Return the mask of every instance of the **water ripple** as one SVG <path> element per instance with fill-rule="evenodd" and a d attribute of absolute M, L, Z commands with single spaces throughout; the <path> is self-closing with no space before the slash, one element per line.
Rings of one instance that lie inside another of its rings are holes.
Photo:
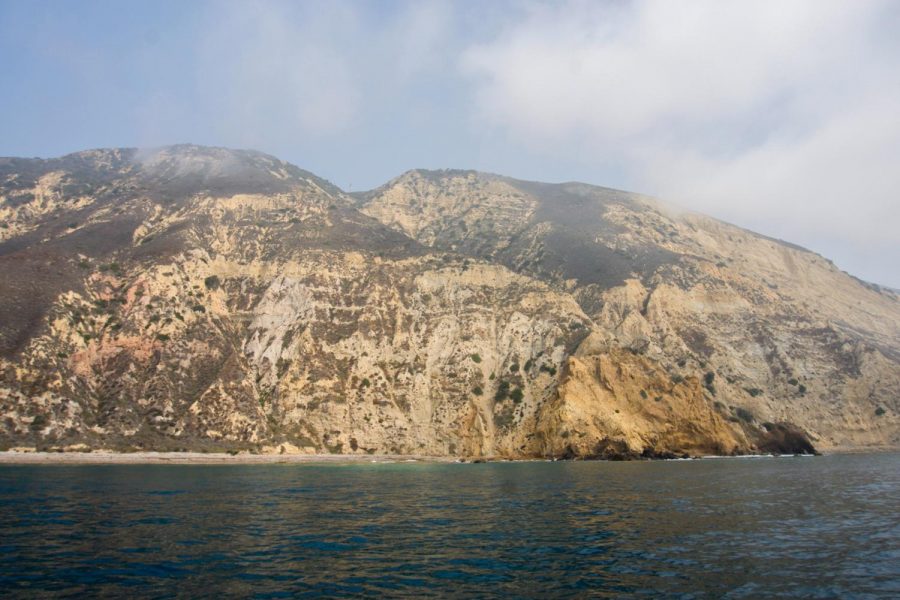
<path fill-rule="evenodd" d="M 458 465 L 434 464 L 191 466 L 0 466 L 0 587 L 5 597 L 66 596 L 159 597 L 545 597 L 665 597 L 678 598 L 839 597 L 884 598 L 900 596 L 900 454 L 821 457 L 815 460 L 701 461 L 663 463 L 544 463 Z"/>

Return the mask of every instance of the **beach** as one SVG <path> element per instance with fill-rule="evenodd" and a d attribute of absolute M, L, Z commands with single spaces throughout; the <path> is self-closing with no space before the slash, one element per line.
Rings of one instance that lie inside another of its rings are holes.
<path fill-rule="evenodd" d="M 462 460 L 456 457 L 445 457 L 406 455 L 351 455 L 329 454 L 255 454 L 242 452 L 237 454 L 189 452 L 142 452 L 124 453 L 101 451 L 81 452 L 0 451 L 0 464 L 251 464 L 267 464 L 326 463 L 330 464 L 351 463 L 388 463 L 411 462 L 450 463 Z"/>

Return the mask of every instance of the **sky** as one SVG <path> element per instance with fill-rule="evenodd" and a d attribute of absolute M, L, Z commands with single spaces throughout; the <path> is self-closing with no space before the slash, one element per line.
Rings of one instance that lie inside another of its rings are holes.
<path fill-rule="evenodd" d="M 542 182 L 578 181 L 644 193 L 819 252 L 852 275 L 900 289 L 900 5 L 894 0 L 757 0 L 493 2 L 203 1 L 108 1 L 0 0 L 0 156 L 55 156 L 96 147 L 149 147 L 183 142 L 262 150 L 311 171 L 350 191 L 373 188 L 412 168 L 471 168 Z"/>

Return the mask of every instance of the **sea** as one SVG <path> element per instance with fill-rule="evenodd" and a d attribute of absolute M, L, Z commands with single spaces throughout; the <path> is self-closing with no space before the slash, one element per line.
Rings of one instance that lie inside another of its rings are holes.
<path fill-rule="evenodd" d="M 384 597 L 433 598 L 900 598 L 900 453 L 637 462 L 520 462 L 475 464 L 384 462 L 366 464 L 164 465 L 0 465 L 0 597 L 224 598 Z"/>

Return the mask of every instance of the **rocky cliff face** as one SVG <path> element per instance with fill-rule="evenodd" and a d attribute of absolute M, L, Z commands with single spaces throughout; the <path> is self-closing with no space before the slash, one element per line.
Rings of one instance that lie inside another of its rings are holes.
<path fill-rule="evenodd" d="M 459 252 L 504 265 L 575 298 L 591 321 L 591 334 L 567 360 L 555 406 L 562 406 L 554 433 L 570 427 L 578 431 L 575 452 L 585 455 L 604 436 L 632 451 L 681 449 L 726 452 L 767 445 L 771 437 L 781 437 L 786 427 L 807 432 L 818 448 L 898 445 L 900 382 L 900 302 L 894 292 L 858 281 L 815 253 L 696 214 L 681 212 L 644 196 L 579 184 L 549 185 L 472 172 L 448 171 L 411 171 L 376 191 L 356 196 L 362 211 L 434 248 Z M 562 437 L 553 433 L 547 444 L 559 451 Z"/>
<path fill-rule="evenodd" d="M 155 151 L 95 150 L 52 160 L 0 158 L 0 446 L 135 449 L 245 449 L 273 452 L 389 453 L 473 456 L 653 456 L 795 450 L 900 444 L 900 304 L 895 294 L 854 280 L 814 254 L 696 215 L 676 214 L 648 198 L 582 185 L 546 185 L 469 172 L 410 172 L 372 192 L 352 197 L 309 173 L 264 154 L 180 145 Z"/>

